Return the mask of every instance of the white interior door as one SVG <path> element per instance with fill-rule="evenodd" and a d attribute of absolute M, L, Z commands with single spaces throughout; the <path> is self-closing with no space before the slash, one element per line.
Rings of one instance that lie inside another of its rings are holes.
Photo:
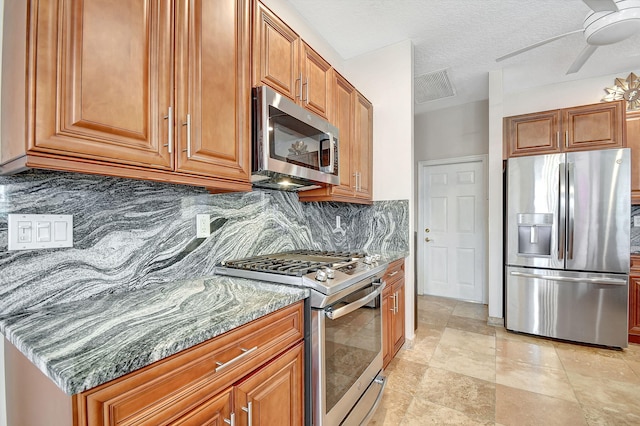
<path fill-rule="evenodd" d="M 418 229 L 418 243 L 421 247 L 422 294 L 426 294 L 485 303 L 485 261 L 486 245 L 485 232 L 486 214 L 484 165 L 481 158 L 476 161 L 468 161 L 439 164 L 421 165 L 420 182 L 420 229 Z"/>

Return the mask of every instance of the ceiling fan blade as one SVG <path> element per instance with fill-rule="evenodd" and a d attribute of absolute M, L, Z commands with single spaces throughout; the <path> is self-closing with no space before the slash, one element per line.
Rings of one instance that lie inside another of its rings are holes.
<path fill-rule="evenodd" d="M 587 45 L 581 52 L 573 63 L 569 69 L 566 74 L 570 74 L 575 73 L 580 70 L 580 69 L 586 62 L 595 51 L 598 46 L 592 45 Z"/>
<path fill-rule="evenodd" d="M 610 11 L 614 12 L 619 10 L 614 0 L 582 0 L 586 5 L 595 12 L 599 12 Z"/>
<path fill-rule="evenodd" d="M 496 59 L 496 62 L 499 62 L 517 55 L 525 52 L 532 49 L 543 45 L 572 34 L 581 33 L 585 30 L 582 29 L 577 30 L 566 33 L 556 36 L 550 38 L 536 43 L 520 49 L 507 54 Z"/>

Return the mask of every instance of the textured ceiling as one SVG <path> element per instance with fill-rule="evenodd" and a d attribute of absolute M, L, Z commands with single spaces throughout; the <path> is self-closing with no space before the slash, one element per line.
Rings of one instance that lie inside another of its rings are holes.
<path fill-rule="evenodd" d="M 640 34 L 614 45 L 600 47 L 577 74 L 566 75 L 566 71 L 586 44 L 581 34 L 574 34 L 501 62 L 495 62 L 495 58 L 542 40 L 581 28 L 589 9 L 581 0 L 287 0 L 310 24 L 345 60 L 408 39 L 415 45 L 414 76 L 446 69 L 457 95 L 448 98 L 417 104 L 415 109 L 417 113 L 488 98 L 488 71 L 503 68 L 504 89 L 507 93 L 558 82 L 632 71 L 640 72 Z"/>

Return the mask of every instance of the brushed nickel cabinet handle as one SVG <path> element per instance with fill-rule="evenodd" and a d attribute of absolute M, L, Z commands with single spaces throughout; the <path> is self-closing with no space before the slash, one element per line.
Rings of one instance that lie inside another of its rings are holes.
<path fill-rule="evenodd" d="M 187 152 L 187 158 L 191 158 L 191 121 L 190 114 L 186 114 L 186 120 L 182 125 L 187 127 L 186 131 L 187 141 L 187 145 L 186 149 L 183 150 L 183 152 Z"/>
<path fill-rule="evenodd" d="M 172 108 L 170 105 L 168 108 L 168 112 L 167 116 L 163 117 L 163 118 L 168 120 L 168 137 L 167 135 L 168 143 L 164 145 L 162 145 L 168 147 L 168 153 L 172 155 L 173 135 L 173 117 Z"/>
<path fill-rule="evenodd" d="M 242 407 L 242 410 L 246 412 L 247 412 L 248 418 L 248 426 L 252 426 L 252 402 L 248 402 L 248 407 Z"/>
<path fill-rule="evenodd" d="M 229 424 L 231 426 L 235 426 L 235 413 L 231 413 L 230 418 L 230 419 L 223 418 L 225 419 L 223 419 L 225 423 Z"/>
<path fill-rule="evenodd" d="M 219 366 L 215 368 L 215 372 L 217 372 L 240 360 L 258 349 L 258 346 L 254 346 L 254 347 L 250 349 L 240 348 L 242 352 L 241 354 L 230 360 L 224 363 L 218 362 L 215 363 Z"/>

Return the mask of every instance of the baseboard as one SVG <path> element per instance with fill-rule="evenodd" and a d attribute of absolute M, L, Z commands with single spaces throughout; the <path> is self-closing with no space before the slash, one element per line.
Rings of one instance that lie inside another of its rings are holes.
<path fill-rule="evenodd" d="M 504 327 L 504 318 L 496 317 L 490 317 L 489 315 L 487 322 L 488 326 Z"/>

